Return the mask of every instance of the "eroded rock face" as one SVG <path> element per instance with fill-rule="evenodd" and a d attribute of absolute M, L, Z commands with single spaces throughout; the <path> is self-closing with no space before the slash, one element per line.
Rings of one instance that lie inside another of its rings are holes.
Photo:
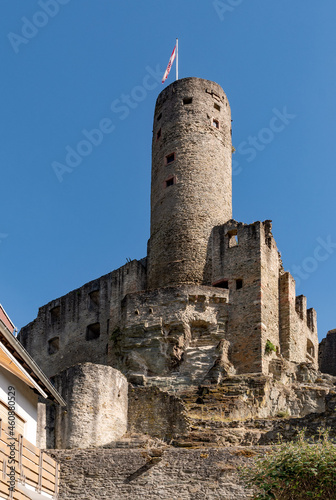
<path fill-rule="evenodd" d="M 285 422 L 289 417 L 299 420 L 314 414 L 321 424 L 326 413 L 331 417 L 335 414 L 336 402 L 336 378 L 319 374 L 315 369 L 308 366 L 292 365 L 290 374 L 283 374 L 282 381 L 277 379 L 272 375 L 237 375 L 225 378 L 218 384 L 207 383 L 196 386 L 170 388 L 170 392 L 153 386 L 132 388 L 130 392 L 129 422 L 133 431 L 144 432 L 154 437 L 166 440 L 174 438 L 176 442 L 195 441 L 212 442 L 217 445 L 225 445 L 226 442 L 245 445 L 258 443 L 263 433 L 272 428 L 272 422 L 278 419 Z M 302 370 L 308 378 L 302 382 Z M 265 427 L 265 431 L 260 431 L 260 425 Z M 248 423 L 246 430 L 244 421 Z M 264 423 L 260 424 L 260 418 Z"/>
<path fill-rule="evenodd" d="M 111 363 L 123 372 L 131 382 L 155 385 L 166 387 L 176 387 L 201 384 L 206 381 L 218 382 L 225 376 L 236 373 L 229 359 L 230 341 L 225 339 L 227 335 L 228 307 L 228 291 L 206 287 L 181 286 L 127 295 L 122 304 L 122 320 L 111 335 Z"/>

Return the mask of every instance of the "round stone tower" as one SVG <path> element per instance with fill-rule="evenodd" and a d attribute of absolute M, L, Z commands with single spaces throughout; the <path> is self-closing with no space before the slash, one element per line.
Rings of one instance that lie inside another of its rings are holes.
<path fill-rule="evenodd" d="M 157 99 L 154 116 L 152 152 L 151 207 L 151 226 L 148 250 L 148 289 L 157 288 L 165 286 L 183 284 L 210 284 L 209 266 L 211 259 L 210 237 L 213 227 L 224 223 L 232 218 L 232 201 L 231 160 L 232 154 L 230 106 L 222 88 L 214 82 L 197 78 L 186 78 L 174 82 L 162 91 Z"/>

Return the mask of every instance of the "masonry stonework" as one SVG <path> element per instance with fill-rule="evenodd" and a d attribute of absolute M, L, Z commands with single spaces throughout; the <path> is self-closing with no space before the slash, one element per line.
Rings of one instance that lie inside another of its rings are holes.
<path fill-rule="evenodd" d="M 131 380 L 169 385 L 198 384 L 204 381 L 232 373 L 268 373 L 268 365 L 275 355 L 296 363 L 309 362 L 317 369 L 318 351 L 316 313 L 312 308 L 307 311 L 305 296 L 295 297 L 295 281 L 283 268 L 272 232 L 271 220 L 246 224 L 232 220 L 231 157 L 231 113 L 227 98 L 219 85 L 206 80 L 187 78 L 173 83 L 158 96 L 154 114 L 152 157 L 151 228 L 148 258 L 130 263 L 40 308 L 37 319 L 20 332 L 21 341 L 45 371 L 52 376 L 76 363 L 90 362 L 115 366 Z"/>
<path fill-rule="evenodd" d="M 158 97 L 154 114 L 152 151 L 151 222 L 148 256 L 140 261 L 134 261 L 41 307 L 35 320 L 20 331 L 20 340 L 42 368 L 52 379 L 67 401 L 66 413 L 41 405 L 39 428 L 46 431 L 39 441 L 49 448 L 67 448 L 110 447 L 128 431 L 184 446 L 211 442 L 216 446 L 224 446 L 228 443 L 249 444 L 260 442 L 260 430 L 235 429 L 233 419 L 275 418 L 280 412 L 297 418 L 326 412 L 334 395 L 336 368 L 335 331 L 330 332 L 318 351 L 316 310 L 307 307 L 306 296 L 296 296 L 294 279 L 283 267 L 273 234 L 271 220 L 259 221 L 248 224 L 232 219 L 231 154 L 231 113 L 227 98 L 218 84 L 196 78 L 187 78 L 172 83 Z M 64 498 L 132 498 L 137 498 L 138 490 L 121 486 L 136 479 L 154 463 L 144 463 L 136 452 L 132 457 L 134 464 L 125 476 L 114 470 L 115 483 L 106 485 L 104 493 L 76 496 L 69 483 L 64 489 Z M 200 472 L 186 485 L 181 481 L 182 498 L 218 498 L 217 490 L 227 498 L 248 498 L 247 493 L 222 483 L 220 471 L 215 470 L 214 486 L 196 485 Z M 171 498 L 169 479 L 162 468 L 158 476 L 166 483 L 161 498 Z M 81 461 L 79 475 L 85 474 L 84 454 L 74 457 Z M 191 453 L 189 458 L 198 463 L 199 456 Z M 147 490 L 139 498 L 152 498 Z M 181 468 L 186 468 L 181 452 Z"/>
<path fill-rule="evenodd" d="M 319 347 L 319 360 L 320 368 L 322 372 L 327 373 L 331 375 L 336 376 L 336 329 L 334 329 L 329 331 L 325 339 L 323 339 Z"/>
<path fill-rule="evenodd" d="M 223 223 L 232 218 L 231 160 L 232 153 L 231 130 L 231 114 L 228 100 L 220 86 L 212 82 L 195 78 L 187 78 L 175 82 L 164 90 L 157 99 L 154 115 L 152 157 L 151 214 L 151 234 L 149 242 L 148 282 L 151 289 L 177 284 L 211 284 L 207 259 L 207 251 L 212 227 Z M 168 179 L 172 179 L 173 185 L 166 186 Z"/>
<path fill-rule="evenodd" d="M 108 366 L 85 363 L 73 366 L 63 371 L 52 379 L 56 388 L 62 395 L 67 404 L 66 408 L 52 406 L 48 405 L 45 410 L 40 407 L 40 411 L 45 412 L 45 430 L 46 434 L 45 441 L 48 447 L 61 449 L 68 448 L 89 448 L 107 445 L 123 436 L 127 429 L 128 395 L 128 386 L 126 378 L 118 371 Z"/>
<path fill-rule="evenodd" d="M 86 284 L 62 297 L 54 300 L 39 309 L 37 318 L 20 331 L 20 340 L 48 376 L 53 376 L 75 364 L 87 362 L 107 364 L 111 323 L 120 321 L 120 303 L 124 296 L 131 292 L 146 289 L 146 263 L 145 259 L 141 261 L 133 261 L 110 273 Z"/>

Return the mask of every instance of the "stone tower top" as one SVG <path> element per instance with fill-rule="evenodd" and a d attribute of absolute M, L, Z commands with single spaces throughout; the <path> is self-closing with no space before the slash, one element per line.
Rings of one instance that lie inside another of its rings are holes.
<path fill-rule="evenodd" d="M 213 82 L 197 78 L 186 78 L 174 82 L 161 92 L 157 99 L 154 116 L 152 151 L 151 210 L 151 233 L 148 250 L 148 272 L 149 288 L 154 288 L 185 283 L 196 284 L 210 284 L 207 268 L 209 249 L 209 240 L 213 227 L 224 223 L 232 218 L 232 198 L 231 165 L 232 148 L 231 137 L 231 113 L 227 97 L 221 87 Z"/>

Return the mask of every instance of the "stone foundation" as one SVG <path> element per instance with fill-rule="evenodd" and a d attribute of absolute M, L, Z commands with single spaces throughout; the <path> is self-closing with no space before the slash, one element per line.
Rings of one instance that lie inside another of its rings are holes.
<path fill-rule="evenodd" d="M 170 448 L 165 450 L 159 449 L 127 449 L 75 450 L 54 450 L 48 451 L 61 465 L 61 482 L 59 500 L 97 500 L 103 498 L 110 500 L 158 500 L 212 500 L 244 500 L 252 497 L 245 489 L 237 476 L 237 467 L 246 462 L 243 450 L 225 449 L 218 450 L 205 448 L 200 450 L 183 450 Z"/>

